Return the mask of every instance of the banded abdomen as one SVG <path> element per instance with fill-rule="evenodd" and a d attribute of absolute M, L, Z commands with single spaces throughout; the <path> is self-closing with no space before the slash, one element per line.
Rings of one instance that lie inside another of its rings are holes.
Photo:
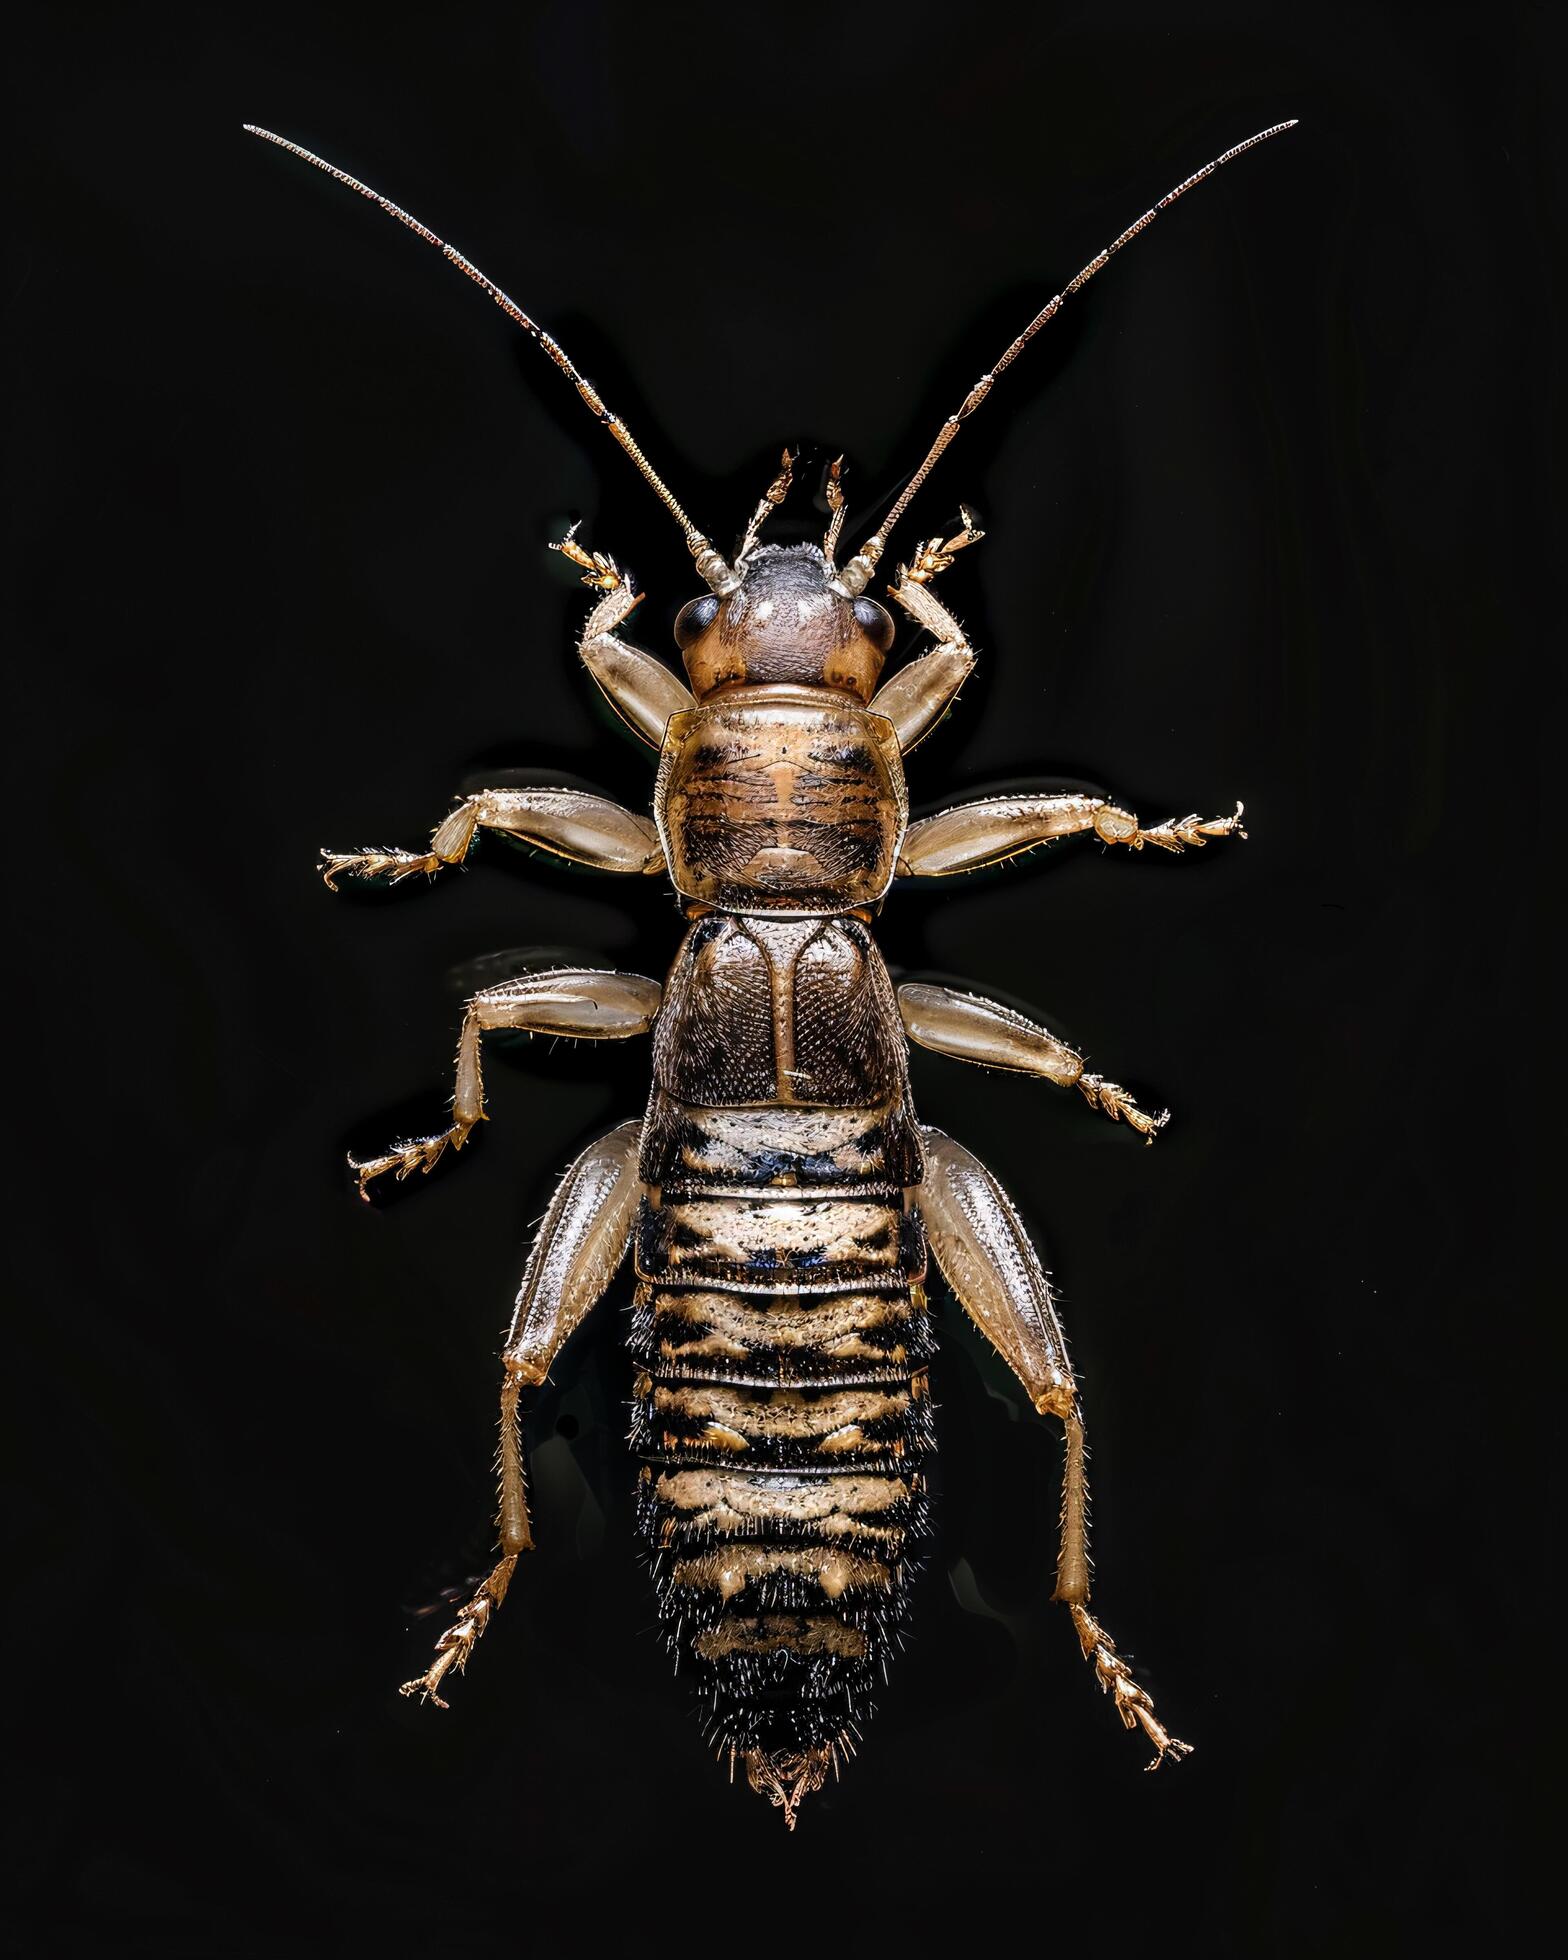
<path fill-rule="evenodd" d="M 676 963 L 660 1028 L 641 1169 L 649 1192 L 638 1234 L 633 1445 L 642 1458 L 639 1523 L 651 1551 L 662 1620 L 681 1667 L 697 1684 L 712 1738 L 788 1816 L 852 1742 L 895 1643 L 926 1512 L 920 1462 L 933 1445 L 924 1365 L 932 1347 L 925 1307 L 923 1237 L 907 1196 L 920 1177 L 919 1142 L 908 1110 L 902 1032 L 881 960 L 858 918 L 764 921 L 713 914 L 694 927 Z"/>

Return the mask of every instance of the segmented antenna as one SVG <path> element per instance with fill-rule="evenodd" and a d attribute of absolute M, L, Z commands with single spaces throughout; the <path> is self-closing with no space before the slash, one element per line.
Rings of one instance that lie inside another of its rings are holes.
<path fill-rule="evenodd" d="M 840 582 L 854 594 L 864 590 L 894 528 L 963 424 L 986 397 L 1000 374 L 1014 361 L 1037 332 L 1055 316 L 1067 298 L 1075 294 L 1125 245 L 1141 233 L 1171 204 L 1226 164 L 1265 141 L 1296 126 L 1296 118 L 1256 133 L 1203 167 L 1163 197 L 1077 273 L 1060 294 L 1052 298 L 971 389 L 957 411 L 944 422 L 926 456 L 886 516 L 840 574 Z"/>
<path fill-rule="evenodd" d="M 681 528 L 700 573 L 715 591 L 731 590 L 738 581 L 732 570 L 696 527 L 646 457 L 624 422 L 609 410 L 590 382 L 581 375 L 563 348 L 512 299 L 456 249 L 392 201 L 349 174 L 306 149 L 266 129 L 246 124 L 244 130 L 307 162 L 374 203 L 444 255 L 460 271 L 480 287 L 526 333 L 535 341 L 572 383 L 591 413 L 608 429 Z"/>

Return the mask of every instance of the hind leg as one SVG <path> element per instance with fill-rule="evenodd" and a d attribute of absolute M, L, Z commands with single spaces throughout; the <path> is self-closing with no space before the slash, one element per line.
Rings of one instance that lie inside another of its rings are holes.
<path fill-rule="evenodd" d="M 401 1692 L 447 1706 L 438 1690 L 449 1671 L 463 1672 L 473 1648 L 504 1600 L 520 1554 L 533 1548 L 517 1411 L 523 1387 L 541 1384 L 567 1338 L 606 1290 L 626 1249 L 643 1189 L 637 1174 L 640 1123 L 621 1124 L 579 1156 L 558 1186 L 525 1268 L 503 1357 L 506 1372 L 500 1398 L 498 1561 L 452 1627 L 438 1639 L 435 1659 L 423 1675 L 402 1685 Z"/>
<path fill-rule="evenodd" d="M 437 1641 L 436 1658 L 421 1676 L 403 1683 L 399 1692 L 405 1696 L 417 1695 L 443 1709 L 450 1706 L 438 1690 L 448 1671 L 463 1672 L 473 1648 L 504 1601 L 520 1553 L 533 1548 L 522 1465 L 518 1418 L 519 1382 L 508 1375 L 501 1392 L 499 1461 L 500 1497 L 498 1521 L 500 1558 L 452 1626 Z"/>
<path fill-rule="evenodd" d="M 1102 1690 L 1112 1694 L 1118 1716 L 1127 1730 L 1141 1728 L 1156 1752 L 1146 1769 L 1156 1770 L 1167 1757 L 1177 1761 L 1191 1752 L 1193 1746 L 1171 1735 L 1157 1717 L 1151 1697 L 1137 1682 L 1112 1640 L 1089 1610 L 1090 1566 L 1087 1550 L 1088 1491 L 1085 1470 L 1085 1436 L 1081 1418 L 1075 1413 L 1064 1418 L 1066 1449 L 1057 1584 L 1052 1598 L 1068 1606 L 1084 1657 L 1092 1663 Z"/>
<path fill-rule="evenodd" d="M 998 1183 L 977 1159 L 939 1131 L 925 1129 L 926 1177 L 919 1198 L 934 1255 L 960 1303 L 1009 1364 L 1040 1413 L 1058 1416 L 1067 1435 L 1057 1582 L 1053 1597 L 1067 1606 L 1082 1650 L 1126 1729 L 1141 1729 L 1155 1750 L 1149 1769 L 1190 1754 L 1190 1746 L 1171 1735 L 1156 1716 L 1152 1702 L 1089 1607 L 1091 1571 L 1087 1540 L 1088 1507 L 1084 1430 L 1076 1387 L 1048 1281 L 1017 1212 Z"/>

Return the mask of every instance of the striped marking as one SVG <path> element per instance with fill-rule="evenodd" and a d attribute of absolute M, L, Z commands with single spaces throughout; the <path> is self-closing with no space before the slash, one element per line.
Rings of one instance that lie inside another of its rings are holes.
<path fill-rule="evenodd" d="M 882 1294 L 842 1293 L 799 1299 L 792 1295 L 750 1296 L 704 1289 L 688 1291 L 644 1285 L 638 1288 L 632 1343 L 633 1358 L 659 1374 L 763 1385 L 815 1379 L 846 1386 L 873 1381 L 906 1379 L 913 1364 L 926 1360 L 932 1345 L 921 1299 L 919 1306 L 902 1291 Z"/>
<path fill-rule="evenodd" d="M 918 1223 L 899 1207 L 882 1202 L 847 1199 L 768 1198 L 669 1200 L 647 1210 L 637 1236 L 636 1266 L 639 1277 L 653 1280 L 690 1279 L 717 1290 L 824 1292 L 878 1284 L 900 1287 L 924 1273 L 924 1251 Z"/>

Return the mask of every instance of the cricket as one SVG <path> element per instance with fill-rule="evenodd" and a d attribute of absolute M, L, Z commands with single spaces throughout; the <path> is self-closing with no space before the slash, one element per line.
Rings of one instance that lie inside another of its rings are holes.
<path fill-rule="evenodd" d="M 657 761 L 649 815 L 579 789 L 494 788 L 467 796 L 437 824 L 427 848 L 324 851 L 323 878 L 398 881 L 462 865 L 482 829 L 607 874 L 668 878 L 686 925 L 664 981 L 597 967 L 544 966 L 473 993 L 462 1016 L 449 1125 L 350 1164 L 362 1196 L 381 1178 L 427 1172 L 486 1118 L 481 1040 L 497 1029 L 592 1040 L 653 1039 L 647 1109 L 584 1149 L 561 1179 L 530 1251 L 500 1360 L 498 1541 L 494 1566 L 441 1635 L 428 1669 L 401 1691 L 438 1706 L 502 1606 L 533 1541 L 525 1478 L 524 1403 L 631 1256 L 631 1451 L 660 1624 L 716 1755 L 795 1826 L 801 1803 L 852 1757 L 899 1645 L 931 1517 L 927 1467 L 937 1442 L 929 1391 L 928 1261 L 1066 1443 L 1055 1598 L 1122 1724 L 1152 1747 L 1151 1769 L 1186 1756 L 1091 1605 L 1084 1413 L 1050 1284 L 1019 1211 L 977 1155 L 915 1116 L 909 1081 L 910 1043 L 985 1067 L 1045 1079 L 1152 1144 L 1165 1123 L 1029 1016 L 974 991 L 890 978 L 872 931 L 883 902 L 903 880 L 960 877 L 1073 836 L 1174 855 L 1244 835 L 1242 813 L 1144 824 L 1112 800 L 1080 793 L 984 795 L 911 823 L 904 759 L 951 709 L 977 655 L 933 584 L 983 534 L 966 507 L 956 528 L 911 544 L 880 601 L 868 593 L 894 532 L 946 450 L 1031 340 L 1109 260 L 1189 190 L 1294 123 L 1282 122 L 1240 142 L 1160 198 L 1050 300 L 964 396 L 869 537 L 848 547 L 842 458 L 821 479 L 828 521 L 820 545 L 764 543 L 764 529 L 791 492 L 797 459 L 788 449 L 727 556 L 696 525 L 630 433 L 550 334 L 451 245 L 366 184 L 267 129 L 245 130 L 330 174 L 442 252 L 548 354 L 680 527 L 701 588 L 675 619 L 685 676 L 623 634 L 641 594 L 619 562 L 568 534 L 556 543 L 594 594 L 577 651 L 592 680 Z M 883 679 L 899 615 L 928 645 Z"/>

